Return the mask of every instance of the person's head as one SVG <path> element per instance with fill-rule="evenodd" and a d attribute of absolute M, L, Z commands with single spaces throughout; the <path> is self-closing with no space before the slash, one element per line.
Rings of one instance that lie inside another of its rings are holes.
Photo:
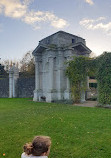
<path fill-rule="evenodd" d="M 25 153 L 28 155 L 32 155 L 31 154 L 34 156 L 48 156 L 50 151 L 51 141 L 50 137 L 46 136 L 36 136 L 36 138 L 35 136 L 32 142 L 33 143 L 26 143 L 23 148 Z"/>

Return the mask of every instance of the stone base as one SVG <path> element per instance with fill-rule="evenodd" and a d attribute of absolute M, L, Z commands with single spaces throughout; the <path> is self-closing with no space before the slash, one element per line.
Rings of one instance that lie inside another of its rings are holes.
<path fill-rule="evenodd" d="M 34 94 L 33 101 L 43 101 L 50 102 L 57 101 L 61 100 L 59 101 L 64 100 L 71 100 L 71 93 L 70 95 L 69 91 L 67 91 L 67 90 L 63 92 L 58 92 L 52 91 L 46 92 L 44 95 L 41 90 L 34 90 Z"/>
<path fill-rule="evenodd" d="M 91 97 L 91 90 L 90 89 L 86 91 L 86 99 L 90 99 Z"/>
<path fill-rule="evenodd" d="M 42 91 L 40 90 L 34 90 L 34 94 L 33 101 L 41 101 L 42 93 Z"/>
<path fill-rule="evenodd" d="M 71 99 L 71 95 L 69 91 L 67 90 L 65 90 L 64 93 L 64 99 L 66 100 L 70 100 Z"/>
<path fill-rule="evenodd" d="M 49 92 L 48 94 L 47 92 L 46 101 L 47 102 L 52 102 L 53 100 L 53 93 Z"/>
<path fill-rule="evenodd" d="M 64 100 L 64 93 L 58 92 L 48 92 L 46 96 L 46 102 L 52 102 L 56 100 L 60 101 L 58 100 Z"/>
<path fill-rule="evenodd" d="M 34 94 L 33 101 L 38 101 L 39 100 L 38 91 L 36 90 L 34 90 Z"/>
<path fill-rule="evenodd" d="M 80 102 L 82 103 L 86 101 L 85 98 L 85 91 L 82 91 L 81 94 L 81 98 Z"/>

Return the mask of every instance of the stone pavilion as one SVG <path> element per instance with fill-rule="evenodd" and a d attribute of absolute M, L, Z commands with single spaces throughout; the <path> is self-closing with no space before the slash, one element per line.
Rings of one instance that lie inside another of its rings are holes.
<path fill-rule="evenodd" d="M 91 52 L 91 50 L 86 46 L 86 42 L 85 39 L 63 31 L 59 31 L 41 40 L 38 45 L 35 49 L 32 54 L 34 55 L 35 59 L 35 85 L 34 96 L 33 101 L 43 101 L 50 102 L 62 100 L 69 100 L 71 99 L 70 92 L 70 86 L 68 78 L 65 76 L 66 62 L 66 61 L 71 60 L 73 56 L 78 56 L 82 55 L 88 57 Z M 81 101 L 85 101 L 85 93 L 81 93 Z"/>

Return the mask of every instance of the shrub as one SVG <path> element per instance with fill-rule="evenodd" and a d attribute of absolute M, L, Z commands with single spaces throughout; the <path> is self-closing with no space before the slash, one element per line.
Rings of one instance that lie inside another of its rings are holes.
<path fill-rule="evenodd" d="M 98 64 L 97 73 L 96 77 L 98 82 L 98 101 L 99 103 L 104 105 L 105 104 L 111 104 L 111 53 L 106 52 L 105 51 L 102 55 L 97 58 Z"/>

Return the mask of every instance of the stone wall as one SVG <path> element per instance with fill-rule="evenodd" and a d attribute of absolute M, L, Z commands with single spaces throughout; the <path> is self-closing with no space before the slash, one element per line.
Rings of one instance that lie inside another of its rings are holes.
<path fill-rule="evenodd" d="M 2 78 L 4 79 L 0 79 L 0 98 L 7 98 L 9 95 L 9 79 L 7 78 Z"/>
<path fill-rule="evenodd" d="M 33 97 L 33 92 L 35 88 L 35 78 L 33 77 L 29 77 L 31 78 L 18 78 L 17 81 L 16 88 L 15 88 L 17 95 L 18 98 L 24 98 Z M 3 78 L 5 79 L 0 79 L 0 98 L 8 98 L 9 96 L 9 79 L 7 78 Z"/>
<path fill-rule="evenodd" d="M 35 78 L 33 77 L 29 77 L 31 78 L 18 78 L 16 88 L 17 96 L 18 98 L 22 98 L 33 97 L 33 92 L 35 88 Z"/>

